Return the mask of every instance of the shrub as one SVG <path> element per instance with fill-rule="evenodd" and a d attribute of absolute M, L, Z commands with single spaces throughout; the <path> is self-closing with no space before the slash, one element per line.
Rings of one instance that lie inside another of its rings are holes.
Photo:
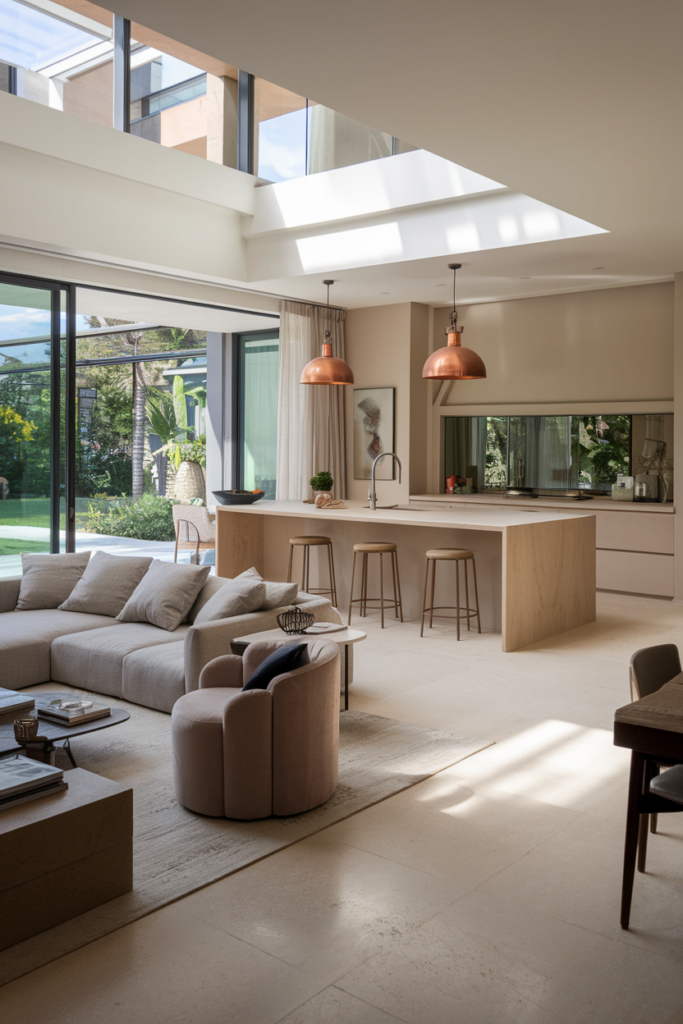
<path fill-rule="evenodd" d="M 119 536 L 151 541 L 173 541 L 175 537 L 172 510 L 174 501 L 151 494 L 146 494 L 133 502 L 111 506 L 105 510 L 91 503 L 86 514 L 86 527 L 87 531 L 110 536 Z"/>
<path fill-rule="evenodd" d="M 333 484 L 333 479 L 331 473 L 328 471 L 320 471 L 317 475 L 310 479 L 310 486 L 315 491 L 331 491 Z"/>

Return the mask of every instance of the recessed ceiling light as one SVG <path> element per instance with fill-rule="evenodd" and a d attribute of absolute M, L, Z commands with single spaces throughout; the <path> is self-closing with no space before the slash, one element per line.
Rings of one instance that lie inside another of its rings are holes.
<path fill-rule="evenodd" d="M 606 269 L 602 266 L 598 266 L 593 268 L 591 270 L 598 271 Z"/>
<path fill-rule="evenodd" d="M 388 295 L 391 293 L 387 291 L 383 292 L 380 293 L 380 294 L 384 295 Z"/>
<path fill-rule="evenodd" d="M 439 283 L 434 286 L 436 287 L 443 287 L 447 286 L 443 283 Z"/>
<path fill-rule="evenodd" d="M 530 280 L 533 278 L 529 277 L 520 277 L 519 280 Z"/>

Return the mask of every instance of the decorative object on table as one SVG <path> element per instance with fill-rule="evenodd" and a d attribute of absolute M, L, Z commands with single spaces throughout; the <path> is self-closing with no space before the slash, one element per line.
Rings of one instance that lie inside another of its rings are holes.
<path fill-rule="evenodd" d="M 330 279 L 322 281 L 327 287 L 327 327 L 325 331 L 322 349 L 322 355 L 308 362 L 304 368 L 300 380 L 300 384 L 346 385 L 354 383 L 354 377 L 350 367 L 344 360 L 332 355 L 331 317 L 330 312 L 329 289 L 335 280 Z"/>
<path fill-rule="evenodd" d="M 645 473 L 636 475 L 635 480 L 635 486 L 634 501 L 650 503 L 659 502 L 659 476 L 655 473 Z"/>
<path fill-rule="evenodd" d="M 41 700 L 39 695 L 35 705 L 39 716 L 61 723 L 71 725 L 76 725 L 108 716 L 112 712 L 109 706 L 94 705 L 92 701 L 73 699 L 59 699 Z"/>
<path fill-rule="evenodd" d="M 354 448 L 354 479 L 370 479 L 373 462 L 378 455 L 391 451 L 394 446 L 395 424 L 395 389 L 391 387 L 354 389 L 353 396 Z M 395 474 L 393 463 L 381 466 L 377 474 L 377 479 L 386 480 L 394 480 Z"/>
<path fill-rule="evenodd" d="M 67 789 L 67 784 L 63 780 L 63 771 L 50 765 L 41 763 L 21 754 L 0 760 L 0 809 Z"/>
<path fill-rule="evenodd" d="M 15 719 L 13 723 L 13 729 L 15 738 L 18 743 L 22 743 L 36 740 L 38 731 L 39 722 L 37 717 L 28 717 L 21 719 Z"/>
<path fill-rule="evenodd" d="M 326 622 L 315 622 L 307 628 L 306 633 L 308 635 L 314 635 L 325 634 L 342 631 L 348 628 L 345 624 Z"/>
<path fill-rule="evenodd" d="M 634 477 L 618 474 L 616 482 L 612 484 L 611 495 L 613 501 L 625 501 L 632 502 L 634 497 Z"/>
<path fill-rule="evenodd" d="M 453 308 L 450 318 L 450 324 L 446 330 L 448 339 L 447 346 L 434 351 L 425 362 L 422 373 L 422 378 L 438 380 L 465 380 L 486 378 L 487 374 L 483 361 L 477 353 L 461 345 L 461 335 L 464 328 L 458 325 L 458 314 L 455 304 L 456 272 L 462 265 L 457 263 L 447 265 L 453 272 Z"/>
<path fill-rule="evenodd" d="M 212 492 L 220 504 L 224 505 L 251 504 L 263 498 L 265 492 L 259 489 L 253 491 L 237 490 L 224 490 Z"/>
<path fill-rule="evenodd" d="M 302 611 L 300 608 L 292 607 L 286 611 L 277 615 L 276 620 L 281 630 L 289 635 L 296 635 L 304 633 L 306 629 L 312 625 L 315 620 L 315 616 L 311 613 Z"/>
<path fill-rule="evenodd" d="M 30 709 L 34 707 L 34 700 L 33 696 L 13 690 L 2 687 L 0 687 L 0 715 L 10 714 L 11 713 Z"/>
<path fill-rule="evenodd" d="M 326 498 L 322 495 L 318 495 L 315 501 L 315 507 L 318 509 L 340 509 L 347 508 L 344 502 L 338 499 Z"/>
<path fill-rule="evenodd" d="M 319 507 L 318 499 L 329 500 L 333 499 L 332 488 L 334 483 L 332 475 L 329 471 L 321 471 L 309 480 L 313 493 L 314 504 Z"/>

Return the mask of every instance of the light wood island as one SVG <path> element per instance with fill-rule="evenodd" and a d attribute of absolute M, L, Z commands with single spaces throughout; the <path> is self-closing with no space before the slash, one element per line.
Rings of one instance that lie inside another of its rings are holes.
<path fill-rule="evenodd" d="M 290 535 L 325 534 L 333 542 L 341 615 L 347 617 L 353 543 L 364 541 L 389 541 L 397 544 L 405 618 L 418 619 L 420 614 L 426 549 L 434 547 L 468 547 L 476 556 L 483 629 L 502 631 L 502 649 L 508 653 L 595 620 L 596 612 L 596 570 L 595 515 L 585 514 L 568 516 L 545 509 L 537 513 L 514 509 L 491 509 L 470 506 L 458 509 L 379 508 L 374 512 L 361 502 L 347 502 L 348 508 L 337 510 L 318 510 L 299 501 L 262 501 L 248 506 L 217 506 L 216 571 L 218 576 L 233 577 L 253 565 L 266 579 L 286 580 Z M 454 604 L 453 581 L 443 572 L 437 584 L 438 604 Z M 326 587 L 326 566 L 311 559 L 312 587 Z"/>

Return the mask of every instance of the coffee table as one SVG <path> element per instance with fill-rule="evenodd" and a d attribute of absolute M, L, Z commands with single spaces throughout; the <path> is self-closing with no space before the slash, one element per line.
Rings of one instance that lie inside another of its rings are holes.
<path fill-rule="evenodd" d="M 241 654 L 250 643 L 261 641 L 278 640 L 288 640 L 294 642 L 310 642 L 321 639 L 334 641 L 339 647 L 344 647 L 344 711 L 348 710 L 348 654 L 349 646 L 367 638 L 367 634 L 361 630 L 346 627 L 337 631 L 329 633 L 304 634 L 287 634 L 278 628 L 251 634 L 233 639 L 231 645 L 235 653 Z"/>
<path fill-rule="evenodd" d="M 113 707 L 109 716 L 72 726 L 50 721 L 40 717 L 39 733 L 50 741 L 45 750 L 45 757 L 35 758 L 54 765 L 55 742 L 63 741 L 63 746 L 74 768 L 77 767 L 69 742 L 73 737 L 107 728 L 127 721 L 130 717 L 130 713 Z M 14 736 L 13 723 L 15 719 L 35 714 L 34 709 L 26 709 L 21 711 L 14 711 L 0 716 L 0 756 L 20 752 L 24 749 L 17 743 Z M 52 692 L 40 691 L 36 694 L 29 691 L 20 691 L 28 696 L 50 699 L 64 698 L 69 695 L 66 691 Z"/>

